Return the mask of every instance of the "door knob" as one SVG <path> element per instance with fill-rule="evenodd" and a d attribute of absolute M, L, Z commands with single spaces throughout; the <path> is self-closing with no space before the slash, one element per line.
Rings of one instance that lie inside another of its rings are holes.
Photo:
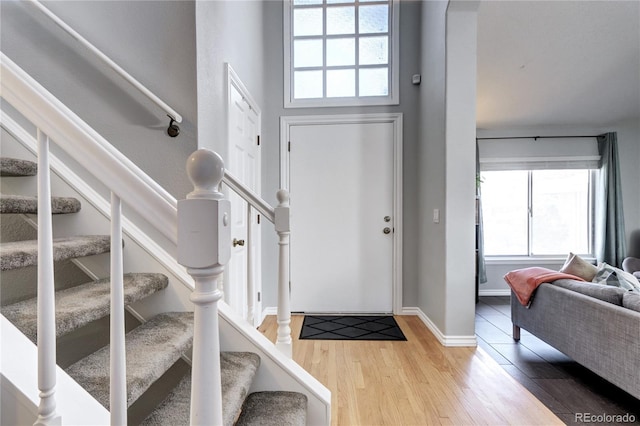
<path fill-rule="evenodd" d="M 245 244 L 245 240 L 241 239 L 241 240 L 234 238 L 232 243 L 233 247 L 240 246 L 244 246 Z"/>
<path fill-rule="evenodd" d="M 392 230 L 388 227 L 386 227 L 383 229 L 383 233 L 385 234 L 389 234 L 391 231 Z"/>

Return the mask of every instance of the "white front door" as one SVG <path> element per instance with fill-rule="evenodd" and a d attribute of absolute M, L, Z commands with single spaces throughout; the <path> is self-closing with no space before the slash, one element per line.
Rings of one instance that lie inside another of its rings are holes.
<path fill-rule="evenodd" d="M 388 313 L 393 311 L 393 266 L 394 208 L 394 126 L 390 121 L 353 124 L 323 124 L 295 125 L 290 128 L 289 178 L 291 201 L 291 310 L 305 312 Z"/>
<path fill-rule="evenodd" d="M 247 203 L 233 191 L 229 191 L 232 221 L 231 236 L 235 241 L 232 247 L 232 255 L 228 267 L 224 286 L 225 300 L 241 316 L 256 325 L 261 319 L 261 302 L 257 298 L 260 291 L 259 252 L 261 241 L 256 212 L 252 209 L 249 216 Z M 260 113 L 250 100 L 250 95 L 241 93 L 245 89 L 231 70 L 229 76 L 228 134 L 229 140 L 229 160 L 227 166 L 229 172 L 256 193 L 260 195 L 260 148 L 258 139 L 260 123 Z"/>

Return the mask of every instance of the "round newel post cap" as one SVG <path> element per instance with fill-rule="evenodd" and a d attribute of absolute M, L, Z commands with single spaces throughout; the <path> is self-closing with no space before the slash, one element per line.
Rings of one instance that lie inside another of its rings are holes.
<path fill-rule="evenodd" d="M 199 149 L 190 155 L 187 160 L 186 167 L 188 176 L 194 186 L 194 191 L 190 194 L 195 196 L 205 193 L 218 192 L 218 188 L 224 177 L 224 162 L 220 155 L 215 152 L 208 149 Z"/>
<path fill-rule="evenodd" d="M 276 196 L 279 203 L 279 205 L 289 205 L 290 195 L 288 191 L 284 189 L 281 189 L 277 191 Z"/>

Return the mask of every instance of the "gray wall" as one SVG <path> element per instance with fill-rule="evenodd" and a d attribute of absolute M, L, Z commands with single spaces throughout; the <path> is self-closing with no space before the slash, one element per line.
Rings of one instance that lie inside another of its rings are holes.
<path fill-rule="evenodd" d="M 420 120 L 417 109 L 420 86 L 414 86 L 411 82 L 412 75 L 419 72 L 420 42 L 420 3 L 416 1 L 401 1 L 400 9 L 400 106 L 385 106 L 326 108 L 283 108 L 284 75 L 283 60 L 283 35 L 281 30 L 283 23 L 283 6 L 281 1 L 267 1 L 265 5 L 264 27 L 265 53 L 264 73 L 266 81 L 263 114 L 263 198 L 273 204 L 277 203 L 274 195 L 279 187 L 279 116 L 320 115 L 387 112 L 401 112 L 404 116 L 404 177 L 404 257 L 403 272 L 404 276 L 403 301 L 405 306 L 414 306 L 418 295 L 417 276 L 418 261 L 417 254 L 418 237 L 415 231 L 418 223 L 417 209 L 418 175 L 418 124 Z M 263 237 L 263 278 L 264 306 L 276 306 L 277 296 L 276 278 L 277 274 L 276 250 L 277 244 L 273 232 L 264 232 Z"/>
<path fill-rule="evenodd" d="M 1 49 L 7 55 L 172 194 L 180 199 L 191 187 L 184 172 L 185 159 L 196 147 L 196 82 L 195 3 L 182 1 L 134 1 L 46 2 L 46 6 L 181 114 L 184 118 L 181 135 L 173 140 L 164 133 L 169 121 L 164 113 L 101 63 L 64 32 L 26 2 L 2 1 L 1 6 Z"/>
<path fill-rule="evenodd" d="M 263 10 L 266 6 L 264 1 L 196 1 L 197 48 L 198 114 L 198 142 L 200 148 L 207 148 L 217 151 L 223 158 L 228 159 L 226 137 L 227 122 L 226 113 L 228 99 L 225 69 L 225 63 L 229 63 L 259 105 L 264 106 L 264 88 L 265 74 L 263 68 Z"/>
<path fill-rule="evenodd" d="M 623 202 L 625 225 L 627 236 L 635 229 L 640 228 L 640 131 L 640 117 L 616 123 L 605 130 L 617 132 L 623 197 Z"/>
<path fill-rule="evenodd" d="M 475 133 L 476 61 L 476 36 L 477 2 L 422 1 L 421 51 L 423 80 L 420 97 L 419 200 L 419 291 L 418 306 L 445 337 L 453 339 L 446 344 L 471 344 L 474 333 L 474 304 L 473 221 L 475 150 L 473 141 Z M 432 218 L 435 209 L 440 210 L 440 222 L 435 224 Z"/>
<path fill-rule="evenodd" d="M 418 306 L 442 330 L 444 329 L 445 313 L 446 285 L 444 263 L 444 255 L 446 247 L 445 229 L 441 224 L 434 224 L 429 213 L 436 209 L 441 209 L 445 204 L 445 164 L 444 160 L 446 151 L 445 124 L 445 77 L 446 29 L 445 22 L 447 5 L 447 1 L 423 1 L 422 6 L 421 53 L 421 64 L 422 80 L 419 107 L 420 116 L 419 125 L 419 134 L 420 140 L 418 152 L 419 186 L 418 185 L 419 216 L 418 231 L 419 275 Z"/>

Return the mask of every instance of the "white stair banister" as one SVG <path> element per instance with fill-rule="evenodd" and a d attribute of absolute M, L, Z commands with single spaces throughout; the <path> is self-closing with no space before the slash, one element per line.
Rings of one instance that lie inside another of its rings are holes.
<path fill-rule="evenodd" d="M 53 246 L 52 221 L 51 192 L 49 161 L 49 137 L 38 129 L 37 135 L 38 143 L 38 223 L 37 308 L 38 312 L 37 323 L 38 371 L 38 383 L 40 402 L 38 409 L 38 416 L 35 425 L 61 425 L 61 417 L 57 414 L 55 393 L 56 389 L 56 332 Z"/>
<path fill-rule="evenodd" d="M 235 177 L 226 170 L 225 171 L 225 175 L 223 181 L 227 186 L 235 192 L 251 206 L 255 209 L 267 219 L 273 223 L 275 219 L 274 216 L 274 210 L 270 205 L 242 183 L 239 179 Z"/>
<path fill-rule="evenodd" d="M 289 261 L 290 219 L 289 192 L 282 189 L 277 192 L 277 197 L 279 204 L 275 209 L 275 218 L 274 225 L 279 238 L 278 291 L 277 321 L 278 325 L 276 347 L 288 357 L 292 358 L 292 343 L 290 323 L 291 322 L 290 299 L 290 286 Z"/>
<path fill-rule="evenodd" d="M 292 357 L 292 341 L 290 324 L 291 320 L 290 303 L 290 273 L 289 256 L 290 222 L 289 192 L 283 189 L 279 190 L 276 195 L 279 203 L 278 207 L 273 208 L 265 201 L 253 192 L 227 171 L 225 171 L 223 182 L 232 190 L 248 203 L 248 217 L 247 224 L 251 224 L 251 208 L 255 209 L 275 225 L 275 229 L 279 237 L 278 289 L 278 301 L 277 314 L 278 328 L 276 346 L 288 357 Z M 247 228 L 248 236 L 247 288 L 249 313 L 248 320 L 252 321 L 252 315 L 254 303 L 253 297 L 255 292 L 252 271 L 251 247 L 252 243 L 251 226 Z"/>
<path fill-rule="evenodd" d="M 121 199 L 112 191 L 111 196 L 111 246 L 110 250 L 111 256 L 110 274 L 111 280 L 110 334 L 110 422 L 112 426 L 127 424 L 126 360 L 125 339 L 124 293 L 122 227 Z"/>
<path fill-rule="evenodd" d="M 187 272 L 194 278 L 195 288 L 190 298 L 194 305 L 194 337 L 192 362 L 191 425 L 222 425 L 222 403 L 218 317 L 218 302 L 223 296 L 217 286 L 231 255 L 230 203 L 218 189 L 224 175 L 224 163 L 221 157 L 213 151 L 201 149 L 192 154 L 187 161 L 187 172 L 191 181 L 194 185 L 194 190 L 187 195 L 187 199 L 178 202 L 178 262 L 187 268 Z"/>

